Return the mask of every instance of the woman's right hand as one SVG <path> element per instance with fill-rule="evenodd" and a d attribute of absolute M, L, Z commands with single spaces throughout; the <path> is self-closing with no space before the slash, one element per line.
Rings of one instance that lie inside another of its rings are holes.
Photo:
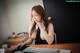
<path fill-rule="evenodd" d="M 23 43 L 21 43 L 16 46 L 18 47 L 19 45 L 21 49 L 25 44 Z"/>

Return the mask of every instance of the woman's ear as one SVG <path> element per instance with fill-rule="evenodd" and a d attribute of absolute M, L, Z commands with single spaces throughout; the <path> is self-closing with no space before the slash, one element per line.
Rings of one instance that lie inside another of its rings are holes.
<path fill-rule="evenodd" d="M 41 19 L 40 22 L 43 23 L 43 19 Z"/>

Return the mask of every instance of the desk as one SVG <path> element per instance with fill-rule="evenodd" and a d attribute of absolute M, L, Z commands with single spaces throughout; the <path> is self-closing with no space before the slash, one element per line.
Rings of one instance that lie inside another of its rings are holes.
<path fill-rule="evenodd" d="M 51 48 L 64 49 L 71 50 L 72 52 L 70 53 L 80 53 L 80 43 L 68 43 L 66 44 L 54 44 L 50 45 L 46 44 L 34 45 L 29 45 L 32 47 L 45 48 Z M 15 46 L 13 46 L 8 49 L 9 51 L 14 49 L 15 48 L 17 47 Z"/>

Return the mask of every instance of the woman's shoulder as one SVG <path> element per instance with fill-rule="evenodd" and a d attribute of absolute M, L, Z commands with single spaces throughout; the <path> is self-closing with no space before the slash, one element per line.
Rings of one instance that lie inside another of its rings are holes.
<path fill-rule="evenodd" d="M 53 24 L 51 23 L 48 24 L 48 29 L 53 28 Z"/>
<path fill-rule="evenodd" d="M 30 30 L 32 26 L 31 27 L 31 23 L 29 26 L 29 30 Z"/>
<path fill-rule="evenodd" d="M 29 26 L 29 28 L 32 28 L 32 22 Z"/>
<path fill-rule="evenodd" d="M 48 24 L 49 27 L 54 25 L 51 23 Z"/>

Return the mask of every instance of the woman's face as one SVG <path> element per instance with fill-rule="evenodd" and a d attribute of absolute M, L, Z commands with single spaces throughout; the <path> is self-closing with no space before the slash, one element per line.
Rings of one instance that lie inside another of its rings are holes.
<path fill-rule="evenodd" d="M 32 10 L 32 21 L 36 22 L 37 23 L 41 21 L 41 16 L 38 14 L 37 14 L 35 10 Z"/>

